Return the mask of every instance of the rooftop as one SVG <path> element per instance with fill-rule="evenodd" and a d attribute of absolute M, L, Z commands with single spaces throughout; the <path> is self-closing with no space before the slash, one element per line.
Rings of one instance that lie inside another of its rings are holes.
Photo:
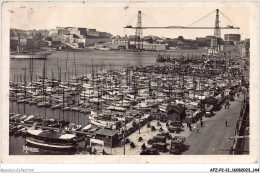
<path fill-rule="evenodd" d="M 119 131 L 117 130 L 104 129 L 100 129 L 100 130 L 96 132 L 96 134 L 108 136 L 113 136 L 119 133 Z"/>

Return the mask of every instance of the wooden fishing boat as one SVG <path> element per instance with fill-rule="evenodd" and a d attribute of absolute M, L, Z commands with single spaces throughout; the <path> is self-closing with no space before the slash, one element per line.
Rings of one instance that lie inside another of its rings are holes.
<path fill-rule="evenodd" d="M 77 145 L 76 139 L 76 135 L 74 134 L 69 134 L 53 131 L 35 130 L 29 129 L 27 134 L 26 141 L 28 143 L 34 145 L 38 147 L 42 147 L 50 149 L 75 149 Z"/>

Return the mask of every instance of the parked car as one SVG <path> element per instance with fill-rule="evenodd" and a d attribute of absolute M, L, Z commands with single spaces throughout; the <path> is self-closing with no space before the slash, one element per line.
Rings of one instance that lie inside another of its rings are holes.
<path fill-rule="evenodd" d="M 154 143 L 163 142 L 161 143 L 166 143 L 166 137 L 164 136 L 157 136 L 159 135 L 155 136 L 151 139 L 148 140 L 148 144 L 152 145 Z"/>
<path fill-rule="evenodd" d="M 169 126 L 177 126 L 175 127 L 183 128 L 184 127 L 181 121 L 170 121 L 168 122 Z"/>
<path fill-rule="evenodd" d="M 140 155 L 160 155 L 158 150 L 155 148 L 147 148 L 141 152 Z"/>
<path fill-rule="evenodd" d="M 172 133 L 176 132 L 176 133 L 180 132 L 181 128 L 180 130 L 180 127 L 174 126 L 169 126 L 167 127 L 169 132 Z"/>
<path fill-rule="evenodd" d="M 157 136 L 165 136 L 167 140 L 168 139 L 171 139 L 171 134 L 170 136 L 169 132 L 160 132 L 162 133 L 158 133 Z"/>
<path fill-rule="evenodd" d="M 154 143 L 152 144 L 152 148 L 155 148 L 162 152 L 167 152 L 168 151 L 167 146 L 167 145 L 168 144 L 164 143 L 158 142 L 160 143 Z"/>
<path fill-rule="evenodd" d="M 205 115 L 205 117 L 212 117 L 214 114 L 212 109 L 208 110 L 206 110 Z"/>
<path fill-rule="evenodd" d="M 172 139 L 171 143 L 170 152 L 170 154 L 176 154 L 176 155 L 180 154 L 184 151 L 185 147 L 184 143 L 186 139 L 185 137 L 181 136 L 176 136 Z"/>

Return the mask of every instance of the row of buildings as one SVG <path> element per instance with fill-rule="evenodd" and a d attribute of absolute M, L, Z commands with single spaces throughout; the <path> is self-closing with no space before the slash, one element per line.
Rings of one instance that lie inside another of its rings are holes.
<path fill-rule="evenodd" d="M 18 45 L 18 39 L 20 42 L 20 46 L 22 50 L 39 49 L 44 48 L 42 47 L 47 47 L 55 49 L 62 49 L 71 48 L 75 49 L 82 48 L 93 45 L 99 42 L 111 42 L 112 35 L 110 33 L 97 31 L 96 29 L 91 29 L 75 27 L 56 27 L 56 29 L 46 30 L 26 30 L 28 31 L 13 29 L 10 30 L 10 50 L 16 50 Z"/>
<path fill-rule="evenodd" d="M 136 46 L 140 46 L 141 49 L 149 51 L 163 51 L 167 50 L 170 51 L 174 51 L 182 49 L 198 49 L 206 51 L 204 52 L 212 53 L 212 43 L 215 38 L 214 36 L 198 37 L 194 40 L 189 39 L 185 39 L 181 36 L 177 38 L 173 39 L 169 38 L 161 38 L 154 36 L 147 36 L 143 37 L 142 41 L 138 43 L 138 39 L 134 36 L 124 37 L 117 36 L 113 37 L 111 42 L 103 43 L 98 43 L 94 45 L 96 49 L 104 48 L 111 49 L 121 49 L 132 50 L 136 49 Z M 219 46 L 219 51 L 226 52 L 227 56 L 231 56 L 234 54 L 239 54 L 249 57 L 250 40 L 248 39 L 241 41 L 241 34 L 225 34 L 223 39 L 218 40 Z"/>
<path fill-rule="evenodd" d="M 137 37 L 133 35 L 121 37 L 122 36 L 115 36 L 113 37 L 110 33 L 97 31 L 96 29 L 92 29 L 77 27 L 56 27 L 56 29 L 46 30 L 29 30 L 25 31 L 21 30 L 13 29 L 10 30 L 10 50 L 16 50 L 18 45 L 18 39 L 20 46 L 21 50 L 39 49 L 43 48 L 60 49 L 65 49 L 69 48 L 76 49 L 83 49 L 87 47 L 91 47 L 95 49 L 114 50 L 135 50 L 137 45 L 143 50 L 150 51 L 175 51 L 181 49 L 199 49 L 209 53 L 211 53 L 212 49 L 212 42 L 215 38 L 214 36 L 198 37 L 194 40 L 189 39 L 185 39 L 181 36 L 175 39 L 169 38 L 162 38 L 155 36 L 145 36 L 138 41 Z M 224 40 L 220 39 L 219 44 L 220 46 L 218 50 L 227 52 L 230 56 L 231 54 L 238 53 L 245 57 L 249 57 L 250 53 L 249 53 L 250 41 L 249 39 L 241 41 L 241 34 L 224 34 Z"/>

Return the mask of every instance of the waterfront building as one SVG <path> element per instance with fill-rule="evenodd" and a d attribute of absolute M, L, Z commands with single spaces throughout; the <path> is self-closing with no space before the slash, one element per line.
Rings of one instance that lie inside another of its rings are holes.
<path fill-rule="evenodd" d="M 11 37 L 10 40 L 10 49 L 12 50 L 16 50 L 18 45 L 18 37 Z"/>
<path fill-rule="evenodd" d="M 22 37 L 24 38 L 20 38 L 20 46 L 21 50 L 24 50 L 39 49 L 42 47 L 44 47 L 48 46 L 48 43 L 47 43 L 39 38 L 27 37 L 29 38 L 25 37 Z M 13 50 L 17 50 L 18 42 L 18 37 L 11 37 L 10 42 L 10 49 Z"/>
<path fill-rule="evenodd" d="M 59 35 L 69 35 L 70 33 L 70 31 L 66 29 L 59 29 L 58 32 Z"/>
<path fill-rule="evenodd" d="M 120 49 L 128 49 L 128 39 L 129 38 L 125 37 L 116 36 L 112 38 L 112 44 L 115 48 Z"/>
<path fill-rule="evenodd" d="M 86 35 L 86 28 L 78 28 L 79 32 L 80 30 L 80 35 Z"/>
<path fill-rule="evenodd" d="M 237 47 L 233 44 L 223 44 L 225 45 L 220 45 L 220 51 L 226 52 L 225 53 L 228 58 L 229 57 L 233 57 L 237 52 Z"/>
<path fill-rule="evenodd" d="M 118 142 L 118 135 L 119 131 L 117 130 L 103 129 L 101 129 L 97 131 L 96 134 L 96 139 L 98 139 L 104 141 L 104 145 L 107 146 L 111 147 L 115 147 Z"/>
<path fill-rule="evenodd" d="M 250 39 L 246 39 L 244 40 L 237 45 L 238 51 L 239 54 L 244 57 L 249 57 L 250 55 Z"/>
<path fill-rule="evenodd" d="M 69 46 L 78 48 L 79 47 L 85 46 L 85 42 L 86 42 L 85 38 L 81 37 L 83 38 L 76 36 L 78 35 L 73 34 L 75 35 L 53 35 L 52 37 L 52 41 L 59 41 L 63 43 L 68 44 Z"/>
<path fill-rule="evenodd" d="M 185 119 L 185 110 L 183 106 L 181 105 L 168 105 L 167 110 L 167 120 L 176 121 L 180 121 L 184 119 Z"/>
<path fill-rule="evenodd" d="M 92 46 L 96 44 L 94 43 L 98 43 L 111 42 L 111 34 L 110 34 L 106 32 L 100 32 L 95 29 L 89 29 L 81 27 L 56 27 L 56 29 L 50 30 L 49 35 L 50 36 L 51 36 L 53 41 L 59 41 L 68 45 L 68 46 L 78 48 L 78 47 L 82 48 L 86 46 Z"/>
<path fill-rule="evenodd" d="M 166 50 L 166 44 L 151 44 L 147 42 L 144 42 L 143 44 L 143 48 L 144 50 L 153 51 L 162 51 Z"/>
<path fill-rule="evenodd" d="M 226 41 L 237 42 L 235 43 L 240 42 L 241 38 L 241 35 L 239 34 L 225 34 L 224 36 L 224 40 Z"/>
<path fill-rule="evenodd" d="M 109 38 L 113 36 L 109 33 L 105 32 L 99 32 L 99 37 L 102 38 Z"/>
<path fill-rule="evenodd" d="M 73 34 L 78 36 L 79 37 L 83 38 L 83 36 L 81 34 L 80 30 L 77 29 L 79 28 L 71 28 L 69 31 L 72 36 Z"/>
<path fill-rule="evenodd" d="M 50 29 L 48 35 L 50 36 L 59 34 L 58 33 L 58 29 Z"/>
<path fill-rule="evenodd" d="M 135 45 L 136 41 L 134 40 L 136 40 L 136 36 L 134 35 L 130 35 L 128 39 L 129 40 L 128 45 L 128 49 L 134 50 L 135 49 Z"/>
<path fill-rule="evenodd" d="M 86 33 L 87 37 L 99 37 L 99 32 L 96 31 L 96 29 L 87 29 Z"/>
<path fill-rule="evenodd" d="M 108 43 L 95 43 L 95 48 L 97 49 L 104 48 L 108 48 Z"/>
<path fill-rule="evenodd" d="M 86 37 L 85 40 L 85 46 L 92 46 L 96 44 L 97 43 L 102 43 L 111 42 L 112 39 L 110 38 L 100 38 L 96 37 L 95 39 L 95 37 L 91 38 L 90 37 Z"/>

